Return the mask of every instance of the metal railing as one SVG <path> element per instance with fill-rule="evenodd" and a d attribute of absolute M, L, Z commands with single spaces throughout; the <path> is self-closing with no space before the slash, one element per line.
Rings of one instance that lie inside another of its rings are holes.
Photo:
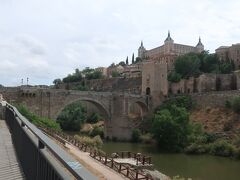
<path fill-rule="evenodd" d="M 21 165 L 26 178 L 30 180 L 58 180 L 62 179 L 66 180 L 71 179 L 88 179 L 86 180 L 98 179 L 84 168 L 80 163 L 75 160 L 65 151 L 61 148 L 51 139 L 19 113 L 17 109 L 13 106 L 7 103 L 6 102 L 5 111 L 5 120 L 9 127 L 12 137 L 14 146 L 16 150 L 16 153 Z"/>
<path fill-rule="evenodd" d="M 42 129 L 45 133 L 59 141 L 59 142 L 63 144 L 68 143 L 73 145 L 76 147 L 80 150 L 85 152 L 89 152 L 90 157 L 91 157 L 102 163 L 104 165 L 123 175 L 128 179 L 133 180 L 151 180 L 153 179 L 151 175 L 149 175 L 142 171 L 127 164 L 123 164 L 115 161 L 114 158 L 110 157 L 89 146 L 80 142 L 80 141 L 73 136 L 65 134 L 65 133 L 57 131 L 52 129 L 46 128 L 42 128 Z M 126 158 L 132 158 L 136 159 L 137 164 L 146 165 L 152 165 L 151 162 L 151 157 L 149 157 L 135 153 L 129 152 L 125 151 L 127 152 L 122 152 L 118 153 L 119 157 Z"/>

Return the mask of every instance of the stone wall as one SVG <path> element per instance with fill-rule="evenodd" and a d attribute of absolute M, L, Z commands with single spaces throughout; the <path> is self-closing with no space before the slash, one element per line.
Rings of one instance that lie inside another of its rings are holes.
<path fill-rule="evenodd" d="M 224 107 L 226 102 L 226 100 L 230 100 L 234 97 L 236 96 L 240 96 L 240 91 L 238 90 L 235 90 L 231 91 L 216 91 L 205 93 L 194 93 L 189 95 L 196 101 L 197 106 L 202 107 L 208 107 L 206 106 L 213 107 Z"/>
<path fill-rule="evenodd" d="M 236 90 L 238 86 L 239 88 L 240 86 L 240 74 L 236 72 L 233 74 L 203 74 L 196 78 L 183 79 L 179 82 L 177 83 L 173 83 L 169 82 L 169 92 L 170 94 L 189 93 L 199 93 L 203 92 L 220 91 Z"/>
<path fill-rule="evenodd" d="M 85 83 L 87 87 L 88 87 L 90 91 L 105 92 L 128 92 L 134 94 L 140 94 L 141 92 L 142 78 L 140 77 L 136 77 L 134 78 L 112 78 L 104 79 L 86 80 Z M 57 88 L 62 89 L 76 89 L 77 86 L 81 85 L 81 82 L 77 82 L 75 83 L 63 83 L 58 85 Z"/>

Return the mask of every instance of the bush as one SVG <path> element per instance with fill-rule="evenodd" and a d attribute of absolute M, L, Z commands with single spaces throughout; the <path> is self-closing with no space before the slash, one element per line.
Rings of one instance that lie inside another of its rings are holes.
<path fill-rule="evenodd" d="M 226 100 L 225 103 L 225 107 L 227 108 L 231 108 L 231 102 L 228 100 Z"/>
<path fill-rule="evenodd" d="M 141 143 L 142 142 L 148 144 L 152 143 L 153 141 L 153 135 L 149 133 L 147 133 L 140 136 Z"/>
<path fill-rule="evenodd" d="M 131 141 L 134 142 L 139 142 L 140 140 L 141 133 L 139 129 L 133 129 L 132 132 Z"/>
<path fill-rule="evenodd" d="M 98 114 L 94 112 L 87 118 L 87 123 L 97 123 L 100 119 L 101 121 L 101 116 Z"/>
<path fill-rule="evenodd" d="M 104 128 L 102 127 L 94 127 L 92 131 L 90 132 L 90 136 L 92 136 L 93 137 L 98 135 L 102 138 L 104 138 Z"/>
<path fill-rule="evenodd" d="M 180 81 L 181 79 L 181 75 L 177 73 L 174 71 L 172 73 L 171 71 L 168 75 L 168 81 L 173 82 L 175 83 Z"/>
<path fill-rule="evenodd" d="M 86 111 L 84 107 L 83 107 L 81 103 L 77 102 L 69 105 L 65 108 L 64 109 L 57 118 L 57 121 L 60 125 L 63 130 L 74 131 L 78 131 L 80 130 L 82 125 L 85 123 L 86 115 Z"/>
<path fill-rule="evenodd" d="M 16 105 L 16 107 L 20 113 L 24 116 L 32 123 L 37 126 L 49 128 L 57 130 L 61 130 L 60 125 L 55 121 L 47 118 L 43 118 L 29 111 L 25 106 L 20 104 L 21 105 Z"/>
<path fill-rule="evenodd" d="M 210 145 L 210 153 L 214 155 L 221 156 L 234 156 L 236 153 L 237 149 L 231 144 L 225 140 L 220 140 L 215 142 Z"/>
<path fill-rule="evenodd" d="M 236 96 L 238 97 L 234 97 L 231 102 L 231 107 L 234 112 L 239 113 L 240 113 L 240 96 Z"/>
<path fill-rule="evenodd" d="M 178 97 L 174 97 L 167 100 L 163 102 L 162 106 L 161 104 L 158 108 L 156 108 L 155 112 L 160 110 L 167 109 L 169 110 L 174 105 L 178 107 L 187 108 L 185 109 L 190 110 L 194 108 L 195 104 L 195 103 L 190 96 L 176 96 Z"/>
<path fill-rule="evenodd" d="M 189 154 L 201 154 L 208 153 L 209 151 L 209 146 L 207 145 L 194 143 L 186 147 L 184 151 Z"/>
<path fill-rule="evenodd" d="M 94 138 L 86 137 L 88 136 L 83 136 L 75 135 L 74 138 L 75 138 L 81 142 L 82 143 L 87 145 L 88 146 L 92 147 L 101 148 L 103 144 L 103 142 L 100 136 L 95 136 Z"/>

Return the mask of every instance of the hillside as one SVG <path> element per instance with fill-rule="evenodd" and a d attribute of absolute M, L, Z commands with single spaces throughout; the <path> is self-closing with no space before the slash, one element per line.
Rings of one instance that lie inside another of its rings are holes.
<path fill-rule="evenodd" d="M 240 135 L 240 115 L 234 112 L 230 109 L 224 108 L 215 108 L 208 107 L 204 108 L 198 108 L 191 112 L 190 119 L 191 121 L 200 123 L 202 124 L 205 131 L 212 133 L 216 133 L 220 135 L 224 136 L 228 138 L 233 138 L 237 136 L 235 135 Z"/>

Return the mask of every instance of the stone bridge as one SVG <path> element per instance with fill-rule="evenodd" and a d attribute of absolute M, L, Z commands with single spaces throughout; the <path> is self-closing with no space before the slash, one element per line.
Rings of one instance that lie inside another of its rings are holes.
<path fill-rule="evenodd" d="M 60 112 L 68 105 L 75 102 L 80 101 L 88 102 L 95 105 L 100 112 L 104 115 L 105 119 L 104 126 L 105 136 L 110 138 L 127 139 L 131 137 L 132 128 L 134 128 L 137 123 L 130 118 L 130 110 L 132 106 L 138 106 L 140 110 L 142 116 L 147 114 L 150 108 L 149 98 L 145 96 L 135 95 L 123 93 L 105 92 L 81 91 L 50 89 L 24 88 L 1 88 L 0 92 L 7 101 L 11 103 L 15 102 L 24 104 L 33 112 L 43 117 L 47 117 L 52 119 L 56 119 Z"/>

